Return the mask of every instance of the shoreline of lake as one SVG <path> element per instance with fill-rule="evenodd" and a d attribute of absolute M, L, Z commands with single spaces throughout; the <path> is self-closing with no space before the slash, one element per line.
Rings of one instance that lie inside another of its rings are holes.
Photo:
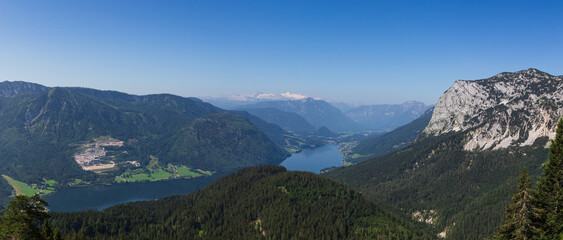
<path fill-rule="evenodd" d="M 135 201 L 139 201 L 154 200 L 172 195 L 187 194 L 198 190 L 206 186 L 215 180 L 230 173 L 218 173 L 211 176 L 207 176 L 187 179 L 176 179 L 148 182 L 140 182 L 124 183 L 107 185 L 99 184 L 88 186 L 65 188 L 45 197 L 48 202 L 51 211 L 60 212 L 72 212 L 86 210 L 99 210 L 119 204 Z M 338 148 L 338 144 L 330 144 L 308 149 L 304 149 L 298 153 L 293 154 L 278 165 L 286 167 L 290 171 L 309 171 L 317 174 L 324 168 L 335 166 L 342 166 L 343 157 Z"/>

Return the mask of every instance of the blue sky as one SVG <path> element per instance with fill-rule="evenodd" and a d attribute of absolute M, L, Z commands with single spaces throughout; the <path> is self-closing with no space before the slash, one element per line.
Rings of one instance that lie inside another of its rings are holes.
<path fill-rule="evenodd" d="M 501 72 L 520 70 L 533 67 L 554 75 L 563 75 L 563 1 L 262 1 L 105 1 L 101 0 L 79 1 L 14 1 L 0 0 L 0 80 L 17 80 L 34 82 L 50 86 L 78 86 L 121 91 L 136 94 L 163 93 L 200 97 L 239 94 L 293 92 L 335 101 L 358 102 L 366 104 L 399 103 L 410 100 L 419 100 L 431 105 L 458 79 L 468 80 L 486 78 Z"/>

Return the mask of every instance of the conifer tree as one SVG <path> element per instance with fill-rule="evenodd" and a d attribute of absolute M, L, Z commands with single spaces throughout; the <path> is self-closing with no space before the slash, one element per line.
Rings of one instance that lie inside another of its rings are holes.
<path fill-rule="evenodd" d="M 61 240 L 62 238 L 57 228 L 54 233 L 48 220 L 50 217 L 46 207 L 48 203 L 37 194 L 30 197 L 23 195 L 17 195 L 9 204 L 5 214 L 0 217 L 0 239 L 27 239 L 31 240 L 35 239 L 42 240 L 52 240 L 54 239 Z M 43 229 L 39 228 L 38 223 L 42 220 L 44 220 Z"/>
<path fill-rule="evenodd" d="M 531 186 L 530 179 L 526 171 L 526 167 L 522 171 L 519 184 L 517 185 L 518 193 L 512 197 L 513 203 L 507 206 L 504 224 L 499 227 L 499 232 L 496 237 L 499 239 L 508 240 L 516 239 L 523 240 L 532 239 L 536 231 L 531 222 L 532 206 L 532 202 L 533 196 L 531 190 Z"/>
<path fill-rule="evenodd" d="M 62 240 L 62 237 L 59 230 L 57 229 L 55 229 L 53 237 L 54 240 Z"/>
<path fill-rule="evenodd" d="M 543 165 L 544 170 L 538 182 L 537 189 L 534 193 L 536 199 L 535 204 L 537 210 L 535 214 L 534 223 L 540 231 L 541 239 L 563 239 L 563 214 L 562 210 L 563 206 L 563 197 L 562 193 L 563 179 L 563 119 L 560 119 L 557 128 L 556 138 L 552 142 L 549 154 L 549 160 Z"/>
<path fill-rule="evenodd" d="M 43 228 L 43 238 L 46 240 L 54 240 L 54 234 L 52 229 L 50 225 L 50 223 L 48 219 L 44 219 Z"/>

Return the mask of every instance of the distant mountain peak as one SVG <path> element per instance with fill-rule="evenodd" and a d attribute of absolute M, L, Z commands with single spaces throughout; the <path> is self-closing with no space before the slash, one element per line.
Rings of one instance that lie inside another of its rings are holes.
<path fill-rule="evenodd" d="M 263 101 L 243 106 L 239 109 L 275 108 L 282 111 L 295 113 L 302 117 L 308 122 L 316 128 L 324 126 L 333 131 L 341 132 L 354 131 L 361 129 L 359 125 L 345 115 L 340 110 L 323 100 L 316 100 L 313 98 L 308 97 L 300 100 L 287 100 L 267 101 Z"/>
<path fill-rule="evenodd" d="M 262 100 L 299 100 L 307 98 L 307 96 L 300 94 L 288 92 L 284 92 L 286 93 L 258 93 L 251 97 L 253 97 Z"/>
<path fill-rule="evenodd" d="M 517 70 L 516 74 L 526 74 L 531 75 L 535 74 L 546 75 L 547 73 L 534 68 L 527 68 L 529 69 L 518 71 Z"/>
<path fill-rule="evenodd" d="M 528 69 L 515 72 L 506 72 L 500 73 L 490 78 L 491 80 L 504 81 L 531 81 L 535 82 L 539 79 L 547 77 L 551 77 L 552 75 L 534 68 L 530 68 Z"/>
<path fill-rule="evenodd" d="M 498 74 L 490 78 L 472 81 L 456 81 L 451 88 L 444 93 L 436 105 L 435 111 L 429 124 L 423 132 L 427 135 L 438 135 L 449 132 L 468 131 L 465 147 L 466 150 L 485 149 L 498 149 L 513 146 L 525 146 L 533 144 L 538 137 L 554 137 L 554 128 L 558 120 L 563 114 L 563 76 L 554 76 L 532 68 L 512 73 L 508 72 Z"/>
<path fill-rule="evenodd" d="M 415 101 L 409 101 L 401 104 L 390 104 L 364 105 L 349 109 L 345 112 L 347 116 L 351 118 L 358 123 L 366 127 L 366 129 L 374 131 L 389 131 L 406 124 L 418 118 L 430 107 L 421 102 Z"/>
<path fill-rule="evenodd" d="M 42 85 L 28 82 L 18 81 L 5 81 L 0 83 L 0 97 L 11 97 L 23 95 L 34 94 L 45 92 L 51 88 Z"/>
<path fill-rule="evenodd" d="M 310 97 L 306 97 L 308 98 L 301 99 L 302 101 L 307 102 L 312 102 L 320 100 L 321 99 L 315 99 Z"/>
<path fill-rule="evenodd" d="M 298 93 L 292 93 L 288 91 L 289 92 L 279 93 L 258 93 L 250 95 L 245 94 L 237 95 L 231 95 L 224 98 L 226 98 L 230 100 L 241 101 L 261 101 L 284 100 L 302 100 L 310 98 L 320 100 L 320 98 L 314 98 Z"/>
<path fill-rule="evenodd" d="M 409 105 L 420 104 L 421 102 L 413 100 L 409 101 L 407 101 L 401 104 L 402 105 Z"/>

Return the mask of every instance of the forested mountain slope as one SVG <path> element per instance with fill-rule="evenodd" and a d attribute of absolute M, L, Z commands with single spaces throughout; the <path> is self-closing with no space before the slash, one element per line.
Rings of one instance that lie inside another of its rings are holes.
<path fill-rule="evenodd" d="M 441 232 L 441 236 L 450 239 L 477 239 L 492 236 L 503 217 L 504 207 L 516 190 L 512 187 L 516 184 L 521 169 L 526 166 L 533 179 L 541 172 L 541 166 L 547 159 L 546 143 L 549 137 L 554 137 L 556 124 L 563 111 L 563 103 L 560 96 L 563 96 L 563 84 L 561 76 L 552 76 L 534 69 L 529 69 L 513 73 L 502 73 L 491 78 L 474 81 L 457 81 L 440 99 L 436 105 L 430 122 L 419 138 L 407 148 L 394 153 L 371 159 L 350 167 L 338 169 L 328 173 L 327 176 L 351 185 L 372 198 L 379 199 L 401 209 L 409 216 L 432 225 Z"/>
<path fill-rule="evenodd" d="M 115 177 L 129 170 L 141 171 L 152 161 L 158 168 L 183 166 L 206 171 L 230 171 L 243 167 L 279 163 L 289 155 L 285 148 L 287 132 L 276 126 L 246 113 L 235 112 L 231 113 L 197 99 L 164 94 L 140 96 L 111 91 L 104 91 L 82 88 L 48 88 L 37 84 L 18 82 L 2 82 L 0 86 L 0 141 L 0 173 L 27 184 L 40 184 L 53 180 L 57 183 L 56 188 L 64 187 L 77 183 L 112 183 Z M 0 199 L 4 203 L 12 190 L 5 180 L 0 180 Z M 264 134 L 260 129 L 264 129 L 269 134 Z"/>
<path fill-rule="evenodd" d="M 377 199 L 400 209 L 409 216 L 429 223 L 440 232 L 444 231 L 448 239 L 478 239 L 491 236 L 496 231 L 496 227 L 503 219 L 504 206 L 510 199 L 521 168 L 527 166 L 533 176 L 537 176 L 541 171 L 540 167 L 547 157 L 547 151 L 544 147 L 545 138 L 532 146 L 491 151 L 479 151 L 471 152 L 463 150 L 462 135 L 456 134 L 449 134 L 419 141 L 400 151 L 362 162 L 352 166 L 331 171 L 326 176 L 350 185 L 373 199 Z"/>
<path fill-rule="evenodd" d="M 276 108 L 250 108 L 246 109 L 242 109 L 264 120 L 275 124 L 283 128 L 288 131 L 304 134 L 309 134 L 315 131 L 315 127 L 314 127 L 302 117 L 297 114 L 293 112 L 285 112 L 280 110 Z"/>
<path fill-rule="evenodd" d="M 356 163 L 367 159 L 383 155 L 404 148 L 413 142 L 422 132 L 429 122 L 434 108 L 430 108 L 420 118 L 416 119 L 411 122 L 392 131 L 379 136 L 370 137 L 362 140 L 354 147 L 351 150 L 347 159 L 348 161 Z"/>
<path fill-rule="evenodd" d="M 197 192 L 182 196 L 176 196 L 154 201 L 130 203 L 115 206 L 104 210 L 73 213 L 53 213 L 53 225 L 70 239 L 74 236 L 98 239 L 433 239 L 422 226 L 396 214 L 382 205 L 373 203 L 356 191 L 346 186 L 323 177 L 307 172 L 289 172 L 279 166 L 264 166 L 244 169 L 216 181 Z"/>

